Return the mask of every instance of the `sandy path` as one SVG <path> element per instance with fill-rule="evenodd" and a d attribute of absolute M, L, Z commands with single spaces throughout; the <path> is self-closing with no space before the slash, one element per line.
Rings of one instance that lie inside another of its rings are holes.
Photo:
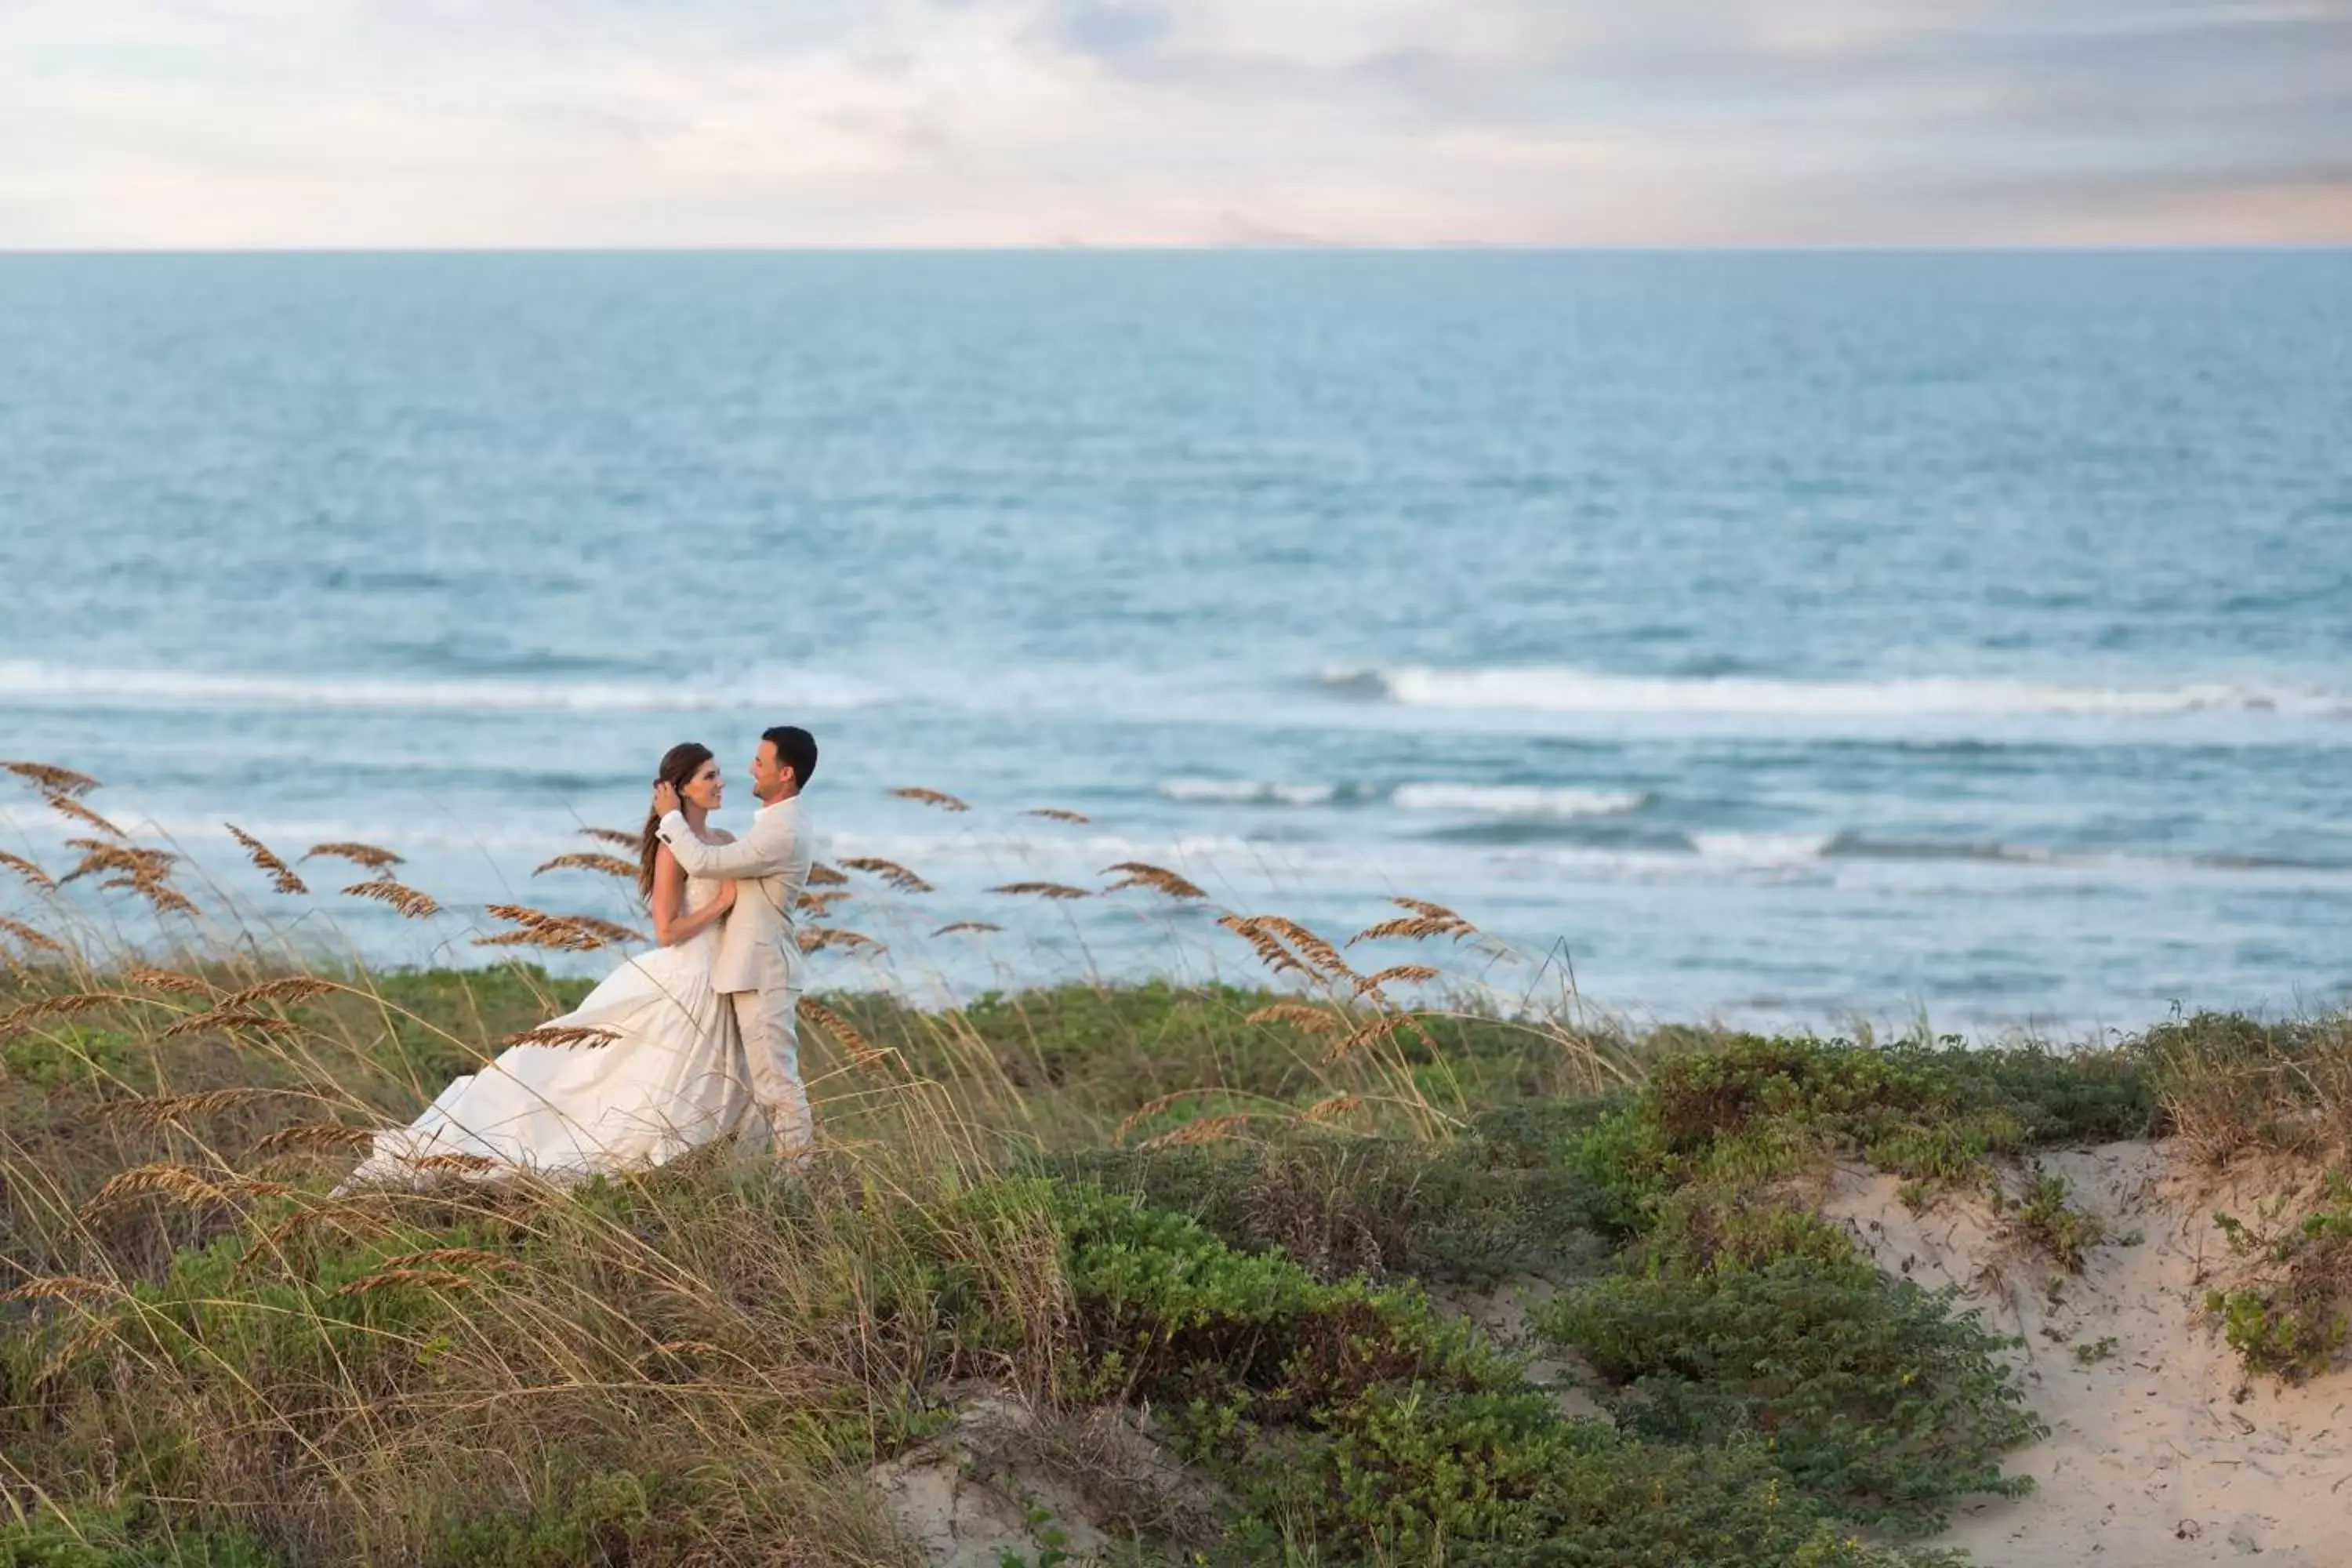
<path fill-rule="evenodd" d="M 1835 1173 L 1826 1209 L 1849 1223 L 1883 1267 L 1933 1287 L 1954 1283 L 1998 1331 L 2024 1337 L 2015 1361 L 2030 1403 L 2052 1428 L 2051 1437 L 2014 1455 L 2011 1468 L 2036 1479 L 2032 1496 L 1967 1509 L 1934 1544 L 1961 1546 L 1993 1568 L 2063 1568 L 2091 1561 L 2138 1565 L 2234 1563 L 2250 1556 L 2296 1568 L 2352 1568 L 2352 1373 L 2340 1371 L 2293 1390 L 2263 1378 L 2246 1387 L 2235 1354 L 2199 1316 L 2209 1280 L 2232 1265 L 2212 1215 L 2217 1209 L 2252 1219 L 2259 1198 L 2279 1189 L 2276 1172 L 2255 1170 L 2216 1180 L 2175 1168 L 2160 1145 L 2120 1143 L 2043 1156 L 2040 1165 L 2066 1178 L 2073 1202 L 2097 1214 L 2118 1237 L 2139 1231 L 2142 1241 L 2092 1249 L 2083 1276 L 2062 1279 L 2053 1300 L 2049 1267 L 1999 1235 L 1990 1206 L 1975 1196 L 1943 1196 L 1915 1215 L 1897 1199 L 1898 1179 L 1854 1166 Z M 2108 1338 L 2113 1352 L 2087 1366 L 2074 1352 Z"/>

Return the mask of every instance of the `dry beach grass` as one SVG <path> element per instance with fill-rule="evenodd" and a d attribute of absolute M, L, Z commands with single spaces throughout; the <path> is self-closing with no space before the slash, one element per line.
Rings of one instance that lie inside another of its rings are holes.
<path fill-rule="evenodd" d="M 1223 911 L 1221 937 L 1264 977 L 1245 984 L 1068 985 L 924 1009 L 884 992 L 843 988 L 803 1002 L 804 1058 L 825 1144 L 803 1173 L 719 1148 L 569 1189 L 452 1165 L 439 1185 L 332 1194 L 359 1143 L 513 1041 L 604 1048 L 539 1029 L 584 988 L 523 961 L 393 974 L 302 959 L 172 853 L 108 823 L 68 868 L 12 853 L 0 1055 L 0 1562 L 249 1563 L 1119 1562 L 1895 1563 L 1933 1562 L 1945 1521 L 1988 1562 L 2042 1562 L 2146 1532 L 2095 1523 L 2147 1479 L 2116 1455 L 2128 1381 L 2096 1353 L 2158 1372 L 2181 1345 L 2202 1346 L 2164 1436 L 2272 1477 L 2259 1502 L 2164 1479 L 2204 1551 L 2243 1535 L 2288 1561 L 2331 1562 L 2320 1469 L 2343 1458 L 2304 1413 L 2336 1396 L 2350 1204 L 2326 1180 L 2352 1128 L 2347 1025 L 2189 1018 L 2125 1044 L 2072 1053 L 1625 1031 L 1578 1012 L 1501 1005 L 1453 962 L 1511 958 L 1459 911 L 1418 899 L 1330 934 L 1269 911 Z M 394 880 L 391 850 L 330 843 L 292 862 L 236 829 L 260 898 L 320 903 L 291 867 L 337 858 L 377 874 L 344 891 L 518 952 L 613 950 L 635 933 L 603 917 L 517 904 L 464 910 Z M 803 943 L 851 963 L 881 943 L 859 912 L 930 892 L 921 868 L 859 858 L 816 887 Z M 1072 899 L 1209 900 L 1183 869 L 1132 861 L 1104 868 L 1105 886 L 1006 884 L 1001 921 L 1055 920 Z M 1489 1301 L 1532 1284 L 1528 1363 L 1430 1305 L 1423 1288 Z M 115 877 L 151 937 L 135 951 L 91 924 L 76 874 Z M 95 780 L 26 763 L 26 802 L 86 827 Z M 2235 1233 L 2196 1208 L 2266 1161 Z M 1003 931 L 917 902 L 921 926 L 960 942 Z M 2102 1184 L 2112 1167 L 2133 1193 L 2181 1192 L 2177 1224 Z M 540 868 L 620 871 L 574 853 Z"/>

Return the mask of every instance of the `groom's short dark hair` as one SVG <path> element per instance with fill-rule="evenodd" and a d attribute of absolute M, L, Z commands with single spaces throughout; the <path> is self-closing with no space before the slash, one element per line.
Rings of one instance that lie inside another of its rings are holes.
<path fill-rule="evenodd" d="M 763 731 L 762 739 L 772 744 L 779 760 L 793 769 L 796 788 L 805 788 L 815 769 L 818 758 L 818 749 L 813 735 L 804 729 L 794 726 L 776 726 Z"/>

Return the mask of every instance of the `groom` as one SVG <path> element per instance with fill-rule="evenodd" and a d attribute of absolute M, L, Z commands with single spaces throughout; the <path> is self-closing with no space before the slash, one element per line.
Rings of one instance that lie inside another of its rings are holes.
<path fill-rule="evenodd" d="M 738 881 L 736 906 L 723 923 L 711 979 L 733 1007 L 747 1058 L 751 1091 L 769 1121 L 778 1153 L 790 1160 L 805 1154 L 813 1135 L 811 1113 L 797 1064 L 796 1009 L 801 989 L 799 950 L 790 912 L 803 889 L 811 865 L 810 838 L 802 820 L 798 797 L 816 766 L 817 745 L 807 730 L 782 725 L 764 731 L 751 766 L 752 784 L 762 807 L 740 842 L 708 845 L 688 829 L 673 786 L 657 782 L 652 805 L 660 817 L 657 832 L 687 874 Z"/>

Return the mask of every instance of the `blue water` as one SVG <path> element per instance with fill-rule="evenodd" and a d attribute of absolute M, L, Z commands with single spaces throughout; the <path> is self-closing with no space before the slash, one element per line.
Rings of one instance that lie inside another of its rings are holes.
<path fill-rule="evenodd" d="M 1080 881 L 1129 857 L 1179 865 L 1234 909 L 1283 910 L 1344 935 L 1403 892 L 1437 898 L 1535 952 L 1567 952 L 1588 1005 L 1648 1017 L 1835 1021 L 1926 1013 L 1937 1028 L 2135 1026 L 2179 1004 L 2291 1011 L 2339 999 L 2352 978 L 2352 252 L 2105 255 L 5 257 L 0 276 L 0 754 L 70 763 L 107 782 L 91 804 L 175 840 L 259 916 L 396 963 L 468 956 L 468 906 L 509 895 L 614 913 L 617 891 L 582 873 L 530 874 L 583 823 L 633 826 L 654 757 L 675 739 L 708 739 L 736 771 L 761 725 L 803 721 L 825 748 L 810 805 L 835 854 L 898 858 L 940 890 L 841 907 L 891 944 L 882 961 L 824 956 L 836 983 L 996 984 L 1073 973 L 1248 972 L 1239 942 L 1142 895 L 1048 907 L 983 891 L 1013 877 Z M 311 906 L 267 894 L 218 829 L 227 818 L 289 850 L 343 837 L 387 844 L 453 914 L 421 927 L 331 893 Z M 70 826 L 9 791 L 0 843 L 55 861 Z M 918 784 L 968 798 L 955 816 L 889 797 Z M 995 938 L 925 934 L 961 917 L 1005 924 Z M 1084 827 L 1020 815 L 1038 805 L 1087 813 Z"/>

